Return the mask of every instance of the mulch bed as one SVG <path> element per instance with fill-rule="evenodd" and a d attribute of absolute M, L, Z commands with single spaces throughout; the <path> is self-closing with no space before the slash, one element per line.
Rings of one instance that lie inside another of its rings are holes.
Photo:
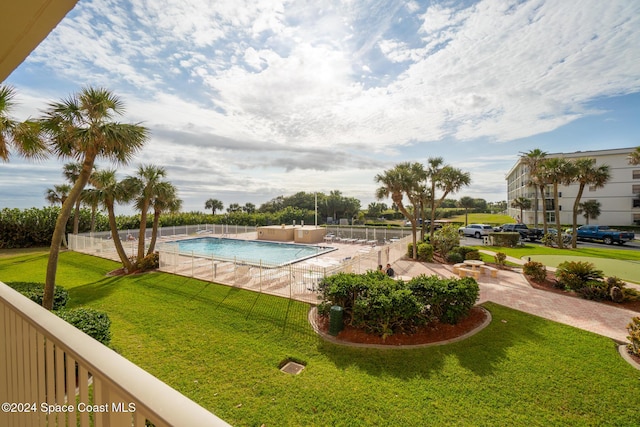
<path fill-rule="evenodd" d="M 557 288 L 554 286 L 555 282 L 555 275 L 552 271 L 547 271 L 547 276 L 545 281 L 541 282 L 537 282 L 525 276 L 531 286 L 537 289 L 577 298 L 582 298 L 575 292 Z M 625 301 L 621 303 L 616 303 L 612 301 L 596 301 L 596 302 L 612 306 L 626 309 L 640 313 L 640 300 L 635 300 L 633 301 Z"/>
<path fill-rule="evenodd" d="M 478 307 L 472 308 L 468 317 L 462 320 L 458 324 L 453 325 L 438 323 L 422 326 L 414 334 L 395 334 L 390 336 L 385 339 L 376 335 L 367 333 L 363 330 L 346 325 L 344 328 L 335 338 L 345 342 L 364 344 L 397 346 L 406 345 L 416 345 L 440 342 L 456 338 L 461 336 L 475 329 L 484 323 L 488 314 L 482 309 Z M 324 316 L 317 319 L 319 329 L 323 332 L 328 333 L 329 327 L 329 320 L 328 316 Z"/>

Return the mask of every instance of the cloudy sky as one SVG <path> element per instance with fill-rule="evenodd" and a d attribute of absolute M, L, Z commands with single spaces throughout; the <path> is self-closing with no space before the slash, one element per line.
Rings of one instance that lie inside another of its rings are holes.
<path fill-rule="evenodd" d="M 204 201 L 214 197 L 228 203 L 262 203 L 278 195 L 339 189 L 344 195 L 361 199 L 364 207 L 374 199 L 375 175 L 402 161 L 422 161 L 436 156 L 472 174 L 472 185 L 453 197 L 480 197 L 492 202 L 506 199 L 505 175 L 521 153 L 537 147 L 549 153 L 640 146 L 640 2 L 624 0 L 483 0 L 479 1 L 241 0 L 79 0 L 77 6 L 5 82 L 16 89 L 18 106 L 12 112 L 19 119 L 38 116 L 50 101 L 60 100 L 88 85 L 108 87 L 124 101 L 127 111 L 122 121 L 141 122 L 151 130 L 151 139 L 129 167 L 118 168 L 123 178 L 142 162 L 164 166 L 183 199 L 185 210 L 204 210 Z M 0 164 L 0 207 L 44 206 L 44 190 L 62 182 L 61 159 L 31 164 L 14 156 L 10 163 Z"/>

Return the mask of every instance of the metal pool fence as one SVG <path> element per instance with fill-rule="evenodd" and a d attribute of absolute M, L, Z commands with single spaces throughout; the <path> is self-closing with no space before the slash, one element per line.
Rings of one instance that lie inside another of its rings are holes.
<path fill-rule="evenodd" d="M 318 284 L 325 277 L 342 272 L 364 273 L 369 270 L 374 270 L 380 265 L 391 264 L 405 255 L 412 237 L 402 230 L 383 230 L 372 228 L 331 227 L 327 229 L 333 246 L 338 247 L 338 251 L 332 252 L 330 256 L 319 256 L 304 262 L 286 265 L 273 265 L 262 262 L 252 263 L 237 259 L 231 259 L 192 253 L 179 252 L 177 245 L 163 245 L 163 241 L 203 236 L 229 237 L 251 239 L 256 239 L 255 227 L 216 225 L 207 225 L 176 227 L 166 227 L 159 231 L 159 242 L 157 247 L 161 271 L 303 301 L 314 303 L 318 302 Z M 72 250 L 111 259 L 119 260 L 109 232 L 80 235 L 69 235 L 69 245 Z M 126 230 L 118 233 L 128 254 L 133 257 L 137 250 L 137 241 L 126 240 L 128 235 L 137 236 L 137 230 Z M 369 242 L 360 245 L 356 242 Z M 376 242 L 374 247 L 372 241 Z"/>

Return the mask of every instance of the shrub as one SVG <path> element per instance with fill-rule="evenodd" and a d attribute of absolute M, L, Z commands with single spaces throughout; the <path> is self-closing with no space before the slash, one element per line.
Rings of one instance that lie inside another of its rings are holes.
<path fill-rule="evenodd" d="M 431 262 L 433 259 L 434 250 L 433 246 L 427 243 L 421 242 L 417 245 L 418 259 L 419 260 L 423 262 Z"/>
<path fill-rule="evenodd" d="M 464 260 L 463 256 L 460 253 L 456 252 L 451 252 L 447 254 L 446 259 L 447 262 L 453 264 L 462 263 Z"/>
<path fill-rule="evenodd" d="M 492 241 L 495 246 L 508 247 L 515 247 L 518 245 L 520 238 L 520 234 L 516 232 L 498 232 L 494 233 L 488 233 Z"/>
<path fill-rule="evenodd" d="M 159 268 L 159 252 L 155 252 L 146 256 L 142 260 L 138 265 L 138 269 L 141 271 L 155 270 L 155 269 Z"/>
<path fill-rule="evenodd" d="M 523 273 L 527 276 L 531 277 L 534 281 L 539 282 L 543 282 L 546 278 L 546 268 L 543 263 L 532 261 L 528 261 L 523 267 Z"/>
<path fill-rule="evenodd" d="M 8 282 L 7 285 L 9 286 L 36 303 L 42 305 L 45 283 L 27 282 Z M 64 308 L 68 301 L 68 291 L 62 287 L 56 285 L 54 289 L 53 306 L 53 310 L 59 310 Z"/>
<path fill-rule="evenodd" d="M 431 243 L 433 246 L 435 251 L 439 253 L 441 256 L 446 258 L 447 254 L 455 247 L 460 245 L 460 236 L 455 225 L 448 224 L 443 227 L 435 232 L 433 238 L 431 239 Z"/>
<path fill-rule="evenodd" d="M 428 243 L 424 242 L 417 242 L 417 256 L 419 261 L 426 262 L 430 262 L 433 260 L 433 256 L 434 250 L 433 246 Z M 413 243 L 409 243 L 407 247 L 407 256 L 412 259 L 413 256 Z"/>
<path fill-rule="evenodd" d="M 400 332 L 411 332 L 418 326 L 437 320 L 442 322 L 455 324 L 463 317 L 467 315 L 477 300 L 479 293 L 478 284 L 472 278 L 458 279 L 441 279 L 437 276 L 419 276 L 406 283 L 400 280 L 396 281 L 378 272 L 369 272 L 362 275 L 341 273 L 327 278 L 321 283 L 324 299 L 318 308 L 319 313 L 326 314 L 331 305 L 342 305 L 345 321 L 368 332 L 378 334 L 384 337 Z"/>
<path fill-rule="evenodd" d="M 631 322 L 627 325 L 627 329 L 630 335 L 626 338 L 631 342 L 627 346 L 630 353 L 640 357 L 640 317 L 634 317 Z"/>
<path fill-rule="evenodd" d="M 580 288 L 576 290 L 579 295 L 583 298 L 590 300 L 600 301 L 610 299 L 610 293 L 605 282 L 594 280 L 589 280 Z"/>
<path fill-rule="evenodd" d="M 465 254 L 465 260 L 479 260 L 481 259 L 480 252 L 477 250 L 473 250 L 468 252 Z"/>
<path fill-rule="evenodd" d="M 560 264 L 556 271 L 556 277 L 559 283 L 567 289 L 577 291 L 586 285 L 587 282 L 594 280 L 599 281 L 603 278 L 603 274 L 601 270 L 597 270 L 592 263 L 580 261 L 568 261 Z"/>
<path fill-rule="evenodd" d="M 58 311 L 56 314 L 61 318 L 87 334 L 103 344 L 107 346 L 110 344 L 111 336 L 110 326 L 111 322 L 107 314 L 90 308 L 77 308 L 75 309 Z"/>
<path fill-rule="evenodd" d="M 441 279 L 436 276 L 429 276 L 422 275 L 412 278 L 408 283 L 409 288 L 425 303 L 425 306 L 430 308 L 431 316 L 436 318 L 441 322 L 451 324 L 455 324 L 468 315 L 470 310 L 475 304 L 479 296 L 479 287 L 477 283 L 473 278 L 451 279 Z"/>
<path fill-rule="evenodd" d="M 556 236 L 550 233 L 545 233 L 541 239 L 541 243 L 548 247 L 552 247 L 556 244 L 557 240 L 556 241 Z"/>
<path fill-rule="evenodd" d="M 499 252 L 494 256 L 494 257 L 496 264 L 501 268 L 505 267 L 507 255 L 505 253 Z"/>

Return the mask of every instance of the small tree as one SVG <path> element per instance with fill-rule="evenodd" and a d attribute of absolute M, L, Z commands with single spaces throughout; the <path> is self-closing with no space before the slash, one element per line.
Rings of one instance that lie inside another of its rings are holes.
<path fill-rule="evenodd" d="M 460 199 L 458 203 L 458 206 L 465 209 L 465 226 L 469 225 L 468 224 L 468 210 L 470 209 L 474 209 L 476 206 L 476 202 L 473 198 L 466 196 Z"/>
<path fill-rule="evenodd" d="M 582 213 L 585 218 L 587 226 L 589 223 L 589 219 L 596 219 L 600 216 L 601 212 L 600 208 L 601 204 L 596 200 L 589 200 L 579 204 L 579 212 L 577 213 Z"/>
<path fill-rule="evenodd" d="M 220 200 L 211 198 L 212 199 L 208 199 L 205 203 L 205 209 L 210 209 L 212 210 L 212 214 L 215 215 L 216 211 L 222 210 L 224 206 L 222 202 Z"/>
<path fill-rule="evenodd" d="M 436 231 L 430 241 L 435 250 L 445 259 L 447 255 L 454 247 L 459 246 L 460 242 L 460 235 L 457 230 L 456 226 L 449 224 Z"/>
<path fill-rule="evenodd" d="M 523 218 L 523 210 L 527 210 L 531 208 L 532 204 L 531 200 L 527 198 L 523 197 L 518 197 L 512 201 L 511 206 L 511 207 L 516 208 L 520 210 L 520 218 L 519 216 L 520 222 L 524 223 Z"/>

